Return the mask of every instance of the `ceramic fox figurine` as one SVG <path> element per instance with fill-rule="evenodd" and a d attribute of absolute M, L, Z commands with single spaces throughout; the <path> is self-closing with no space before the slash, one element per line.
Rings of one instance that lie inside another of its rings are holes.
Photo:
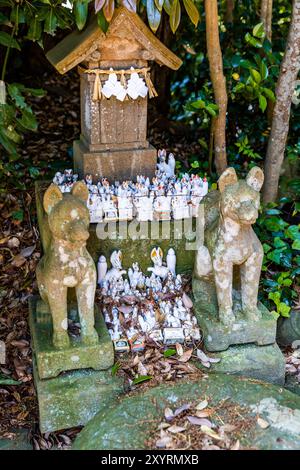
<path fill-rule="evenodd" d="M 260 314 L 257 304 L 258 289 L 263 257 L 263 248 L 252 227 L 258 216 L 258 211 L 260 204 L 260 190 L 263 184 L 264 178 L 263 171 L 259 167 L 255 167 L 250 170 L 245 180 L 238 180 L 235 170 L 231 168 L 226 169 L 218 180 L 219 194 L 216 194 L 215 201 L 210 211 L 205 207 L 206 214 L 205 243 L 198 251 L 196 257 L 194 274 L 196 278 L 206 277 L 212 274 L 214 278 L 219 309 L 219 319 L 225 324 L 230 324 L 234 322 L 232 292 L 233 266 L 238 265 L 240 269 L 241 296 L 243 313 L 249 320 L 259 320 Z"/>
<path fill-rule="evenodd" d="M 62 193 L 57 185 L 51 183 L 44 195 L 43 205 L 48 217 L 48 222 L 51 235 L 51 242 L 37 267 L 36 273 L 39 290 L 43 301 L 49 305 L 53 322 L 53 344 L 58 350 L 69 347 L 67 301 L 67 289 L 75 286 L 81 327 L 81 339 L 84 344 L 98 344 L 98 335 L 94 327 L 94 300 L 96 285 L 96 269 L 92 258 L 86 248 L 86 242 L 89 236 L 89 212 L 86 205 L 88 197 L 88 190 L 86 184 L 82 182 L 75 182 L 70 193 Z"/>

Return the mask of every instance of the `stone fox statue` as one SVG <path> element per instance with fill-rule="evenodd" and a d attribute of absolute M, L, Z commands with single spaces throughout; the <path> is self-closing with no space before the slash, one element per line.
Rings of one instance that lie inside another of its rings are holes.
<path fill-rule="evenodd" d="M 84 344 L 98 344 L 98 335 L 94 327 L 94 300 L 96 285 L 96 269 L 93 261 L 86 248 L 86 242 L 89 236 L 89 212 L 86 206 L 86 202 L 88 198 L 88 190 L 84 182 L 76 182 L 73 187 L 71 193 L 62 194 L 58 186 L 53 183 L 49 186 L 44 195 L 43 205 L 48 217 L 49 228 L 51 233 L 51 241 L 44 255 L 37 266 L 36 276 L 41 297 L 49 305 L 53 321 L 53 344 L 58 350 L 69 347 L 67 301 L 67 289 L 75 286 L 81 327 L 81 339 Z"/>
<path fill-rule="evenodd" d="M 259 320 L 260 314 L 257 303 L 258 288 L 263 257 L 263 248 L 251 226 L 257 220 L 260 203 L 260 196 L 259 192 L 262 186 L 264 178 L 262 170 L 257 166 L 250 170 L 245 180 L 238 181 L 234 168 L 227 168 L 220 177 L 218 183 L 219 191 L 211 196 L 212 203 L 205 204 L 205 245 L 199 249 L 196 256 L 195 271 L 195 277 L 204 278 L 212 274 L 214 278 L 219 309 L 219 320 L 228 325 L 234 322 L 232 292 L 233 266 L 238 264 L 240 273 L 242 308 L 244 314 L 250 320 Z"/>

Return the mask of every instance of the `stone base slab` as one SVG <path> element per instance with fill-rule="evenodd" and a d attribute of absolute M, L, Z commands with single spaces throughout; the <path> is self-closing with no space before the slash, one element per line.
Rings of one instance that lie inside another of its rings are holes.
<path fill-rule="evenodd" d="M 84 425 L 94 417 L 97 413 L 113 403 L 123 392 L 123 380 L 112 376 L 111 371 L 95 371 L 90 369 L 80 370 L 64 373 L 59 376 L 54 378 L 41 380 L 34 359 L 33 363 L 34 367 L 33 371 L 34 379 L 38 400 L 40 429 L 42 433 L 51 432 L 63 429 Z"/>
<path fill-rule="evenodd" d="M 95 370 L 104 370 L 110 368 L 114 362 L 114 354 L 113 345 L 106 327 L 103 316 L 95 306 L 95 327 L 99 337 L 99 345 L 82 345 L 80 336 L 74 337 L 70 336 L 70 347 L 66 349 L 60 350 L 54 349 L 52 342 L 52 320 L 50 312 L 47 305 L 37 297 L 32 297 L 29 302 L 29 320 L 32 338 L 32 345 L 36 358 L 37 367 L 40 379 L 44 379 L 57 376 L 62 372 L 79 369 L 92 368 Z M 69 305 L 69 319 L 72 314 L 74 319 L 78 321 L 76 305 Z"/>
<path fill-rule="evenodd" d="M 222 359 L 218 363 L 212 364 L 209 370 L 213 372 L 224 373 L 261 380 L 267 382 L 280 385 L 284 385 L 285 379 L 285 359 L 280 349 L 277 344 L 275 344 L 264 346 L 257 346 L 253 344 L 244 344 L 246 345 L 231 346 L 225 351 L 214 353 L 207 353 L 211 357 Z M 203 366 L 203 370 L 206 370 Z"/>
<path fill-rule="evenodd" d="M 209 351 L 223 351 L 232 345 L 251 343 L 258 345 L 266 345 L 275 343 L 276 339 L 276 319 L 260 302 L 258 306 L 261 313 L 261 319 L 258 321 L 252 321 L 245 318 L 241 308 L 241 303 L 237 291 L 234 292 L 233 301 L 233 310 L 235 317 L 235 322 L 228 327 L 219 321 L 217 300 L 213 280 L 209 281 L 193 279 L 193 289 L 195 312 L 198 322 L 203 332 L 205 348 Z"/>
<path fill-rule="evenodd" d="M 74 170 L 81 178 L 90 173 L 95 181 L 105 176 L 111 182 L 118 180 L 120 181 L 128 179 L 135 180 L 137 175 L 142 174 L 151 178 L 155 175 L 157 156 L 157 152 L 155 148 L 149 144 L 147 148 L 124 148 L 90 152 L 86 146 L 80 141 L 74 141 L 73 148 Z"/>

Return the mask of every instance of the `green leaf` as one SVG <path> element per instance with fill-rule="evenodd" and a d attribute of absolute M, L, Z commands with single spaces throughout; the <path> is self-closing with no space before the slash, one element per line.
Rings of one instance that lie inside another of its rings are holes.
<path fill-rule="evenodd" d="M 271 246 L 265 243 L 263 245 L 264 253 L 266 254 L 272 249 Z"/>
<path fill-rule="evenodd" d="M 107 32 L 109 24 L 106 19 L 104 15 L 103 10 L 101 10 L 97 15 L 97 22 L 102 31 L 105 33 Z"/>
<path fill-rule="evenodd" d="M 218 113 L 217 113 L 213 104 L 207 104 L 209 105 L 205 106 L 206 111 L 213 117 L 217 116 Z M 218 110 L 218 107 L 217 108 Z"/>
<path fill-rule="evenodd" d="M 284 229 L 288 224 L 282 219 L 278 217 L 274 216 L 274 217 L 267 218 L 265 221 L 265 225 L 268 230 L 272 232 L 278 232 Z"/>
<path fill-rule="evenodd" d="M 29 111 L 26 109 L 24 109 L 22 113 L 22 117 L 19 119 L 17 119 L 17 122 L 23 127 L 28 130 L 36 130 L 38 126 L 37 121 L 33 113 Z"/>
<path fill-rule="evenodd" d="M 30 26 L 26 36 L 29 40 L 34 41 L 39 41 L 41 37 L 42 33 L 42 22 L 37 18 L 39 17 L 36 17 L 30 22 Z"/>
<path fill-rule="evenodd" d="M 278 209 L 272 208 L 274 209 L 267 209 L 266 212 L 267 215 L 277 215 L 281 214 L 281 211 Z"/>
<path fill-rule="evenodd" d="M 134 385 L 137 385 L 138 384 L 152 379 L 152 376 L 144 375 L 146 376 L 142 375 L 137 377 L 133 380 L 132 384 Z"/>
<path fill-rule="evenodd" d="M 2 129 L 2 131 L 6 136 L 6 137 L 12 141 L 17 144 L 20 144 L 22 141 L 22 136 L 11 126 L 10 126 L 7 128 Z"/>
<path fill-rule="evenodd" d="M 262 61 L 261 62 L 259 68 L 260 69 L 260 73 L 262 80 L 268 79 L 267 78 L 269 73 L 268 72 L 268 68 L 266 64 Z"/>
<path fill-rule="evenodd" d="M 242 56 L 239 54 L 234 54 L 231 60 L 231 63 L 233 67 L 237 67 L 240 66 L 240 63 L 242 59 Z"/>
<path fill-rule="evenodd" d="M 170 17 L 170 24 L 172 32 L 175 33 L 180 23 L 181 16 L 181 12 L 180 1 L 178 0 L 173 0 Z"/>
<path fill-rule="evenodd" d="M 73 12 L 75 17 L 75 21 L 78 29 L 81 30 L 83 29 L 86 23 L 88 12 L 88 4 L 86 1 L 76 0 L 74 3 L 73 8 Z M 105 13 L 106 20 L 107 19 L 108 19 L 106 15 Z M 107 1 L 111 4 L 110 0 Z M 109 21 L 111 18 L 110 16 Z"/>
<path fill-rule="evenodd" d="M 262 43 L 258 40 L 252 36 L 248 33 L 245 36 L 245 38 L 246 42 L 247 42 L 253 46 L 253 47 L 260 48 L 262 47 Z"/>
<path fill-rule="evenodd" d="M 267 105 L 267 101 L 265 97 L 261 94 L 259 96 L 259 106 L 263 113 L 266 109 Z"/>
<path fill-rule="evenodd" d="M 197 26 L 199 21 L 200 17 L 198 9 L 194 3 L 193 0 L 183 0 L 184 6 L 187 13 L 190 19 L 195 26 Z"/>
<path fill-rule="evenodd" d="M 300 227 L 297 225 L 290 225 L 285 231 L 285 236 L 293 240 L 299 240 L 300 238 Z"/>
<path fill-rule="evenodd" d="M 0 127 L 0 143 L 10 155 L 13 155 L 16 159 L 18 156 L 17 149 L 15 143 L 14 143 L 9 139 L 7 137 L 3 132 L 3 131 Z"/>
<path fill-rule="evenodd" d="M 262 87 L 261 90 L 267 98 L 274 102 L 276 99 L 274 93 L 271 89 L 264 87 Z"/>
<path fill-rule="evenodd" d="M 20 88 L 17 84 L 8 84 L 7 87 L 8 92 L 10 96 L 15 102 L 18 107 L 22 109 L 26 108 L 27 106 L 26 102 L 25 102 L 24 98 L 21 93 Z"/>
<path fill-rule="evenodd" d="M 30 167 L 29 169 L 29 173 L 31 177 L 31 178 L 35 179 L 36 178 L 40 175 L 40 172 L 38 168 L 36 167 Z"/>
<path fill-rule="evenodd" d="M 275 249 L 276 248 L 282 248 L 287 246 L 287 244 L 278 237 L 275 237 L 274 242 Z"/>
<path fill-rule="evenodd" d="M 176 350 L 171 348 L 164 351 L 164 357 L 166 358 L 172 356 L 176 354 Z"/>
<path fill-rule="evenodd" d="M 54 13 L 54 9 L 52 8 L 50 8 L 50 10 L 45 20 L 44 29 L 45 32 L 51 35 L 55 35 L 55 31 L 57 27 L 57 18 L 55 14 Z M 82 27 L 84 26 L 85 22 L 84 23 Z"/>
<path fill-rule="evenodd" d="M 292 249 L 299 250 L 300 250 L 300 239 L 296 239 L 296 241 L 295 239 L 292 245 Z"/>
<path fill-rule="evenodd" d="M 161 12 L 163 8 L 164 0 L 154 0 L 155 2 L 156 8 Z"/>
<path fill-rule="evenodd" d="M 276 263 L 276 264 L 280 264 L 281 256 L 281 250 L 277 249 L 275 249 L 267 254 L 267 259 L 268 259 Z"/>
<path fill-rule="evenodd" d="M 160 23 L 161 17 L 161 13 L 157 8 L 155 4 L 154 0 L 147 0 L 147 14 L 149 25 L 153 32 L 156 32 Z"/>
<path fill-rule="evenodd" d="M 197 100 L 191 103 L 191 106 L 197 109 L 201 109 L 205 108 L 205 101 L 200 99 L 198 100 Z"/>
<path fill-rule="evenodd" d="M 250 74 L 254 81 L 258 84 L 261 82 L 261 77 L 260 73 L 256 70 L 254 69 L 250 69 Z"/>
<path fill-rule="evenodd" d="M 118 371 L 120 368 L 121 364 L 118 362 L 117 362 L 112 366 L 111 371 L 112 376 L 115 376 Z"/>
<path fill-rule="evenodd" d="M 9 378 L 6 376 L 1 374 L 0 377 L 0 385 L 21 385 L 22 383 L 22 382 L 14 380 L 14 379 Z"/>
<path fill-rule="evenodd" d="M 17 40 L 7 33 L 3 31 L 0 31 L 0 44 L 7 47 L 14 48 L 18 50 L 21 50 L 21 48 Z"/>
<path fill-rule="evenodd" d="M 23 221 L 24 217 L 24 211 L 20 209 L 21 210 L 19 210 L 12 212 L 12 217 L 14 220 Z"/>
<path fill-rule="evenodd" d="M 265 37 L 264 26 L 262 22 L 254 26 L 253 30 L 252 31 L 253 36 L 254 36 L 261 39 Z"/>
<path fill-rule="evenodd" d="M 171 12 L 172 5 L 171 4 L 170 0 L 165 0 L 163 6 L 164 9 L 169 16 L 170 16 Z"/>
<path fill-rule="evenodd" d="M 271 292 L 268 294 L 268 298 L 274 302 L 276 306 L 278 306 L 280 302 L 281 295 L 280 292 L 276 291 L 277 292 Z"/>
<path fill-rule="evenodd" d="M 278 312 L 284 317 L 288 317 L 290 316 L 289 313 L 291 309 L 288 305 L 281 301 L 277 307 Z"/>

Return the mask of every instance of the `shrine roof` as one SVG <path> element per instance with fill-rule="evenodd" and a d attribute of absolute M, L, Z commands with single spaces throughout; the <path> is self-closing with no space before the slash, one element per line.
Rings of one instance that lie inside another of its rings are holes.
<path fill-rule="evenodd" d="M 128 37 L 132 37 L 144 50 L 149 52 L 150 56 L 161 65 L 165 65 L 174 70 L 178 69 L 183 62 L 159 40 L 150 30 L 136 13 L 131 12 L 126 8 L 122 6 L 116 9 L 113 17 L 105 34 L 98 24 L 96 16 L 93 16 L 89 23 L 83 31 L 75 31 L 68 35 L 46 54 L 47 58 L 56 69 L 62 74 L 67 72 L 88 58 L 98 47 L 111 40 L 117 34 L 119 29 L 127 30 Z"/>

